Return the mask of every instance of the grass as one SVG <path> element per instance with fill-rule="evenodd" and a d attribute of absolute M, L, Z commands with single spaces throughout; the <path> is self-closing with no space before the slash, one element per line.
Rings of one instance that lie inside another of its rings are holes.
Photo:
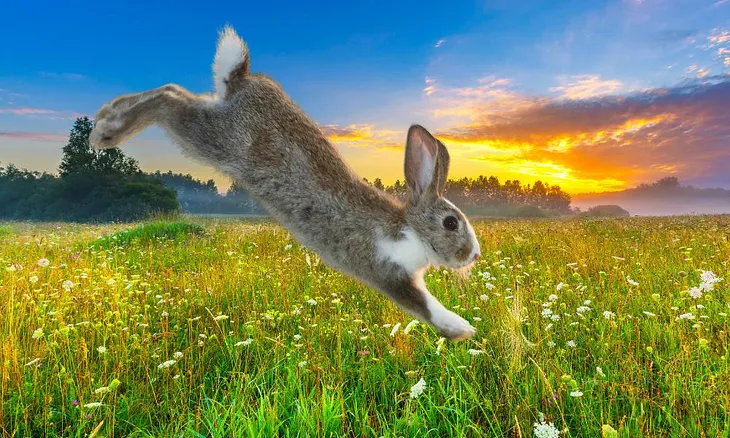
<path fill-rule="evenodd" d="M 316 255 L 298 246 L 284 229 L 267 223 L 203 220 L 187 224 L 153 223 L 126 231 L 124 226 L 17 225 L 0 247 L 0 431 L 7 436 L 387 436 L 531 436 L 541 414 L 567 437 L 600 436 L 603 425 L 610 425 L 621 437 L 660 436 L 716 437 L 730 435 L 730 369 L 728 361 L 730 217 L 683 217 L 603 220 L 479 220 L 475 225 L 483 251 L 471 277 L 462 282 L 450 271 L 430 270 L 425 281 L 435 296 L 476 325 L 476 338 L 460 343 L 442 342 L 432 329 L 420 323 L 404 329 L 413 320 L 375 292 L 323 266 Z M 688 292 L 701 283 L 702 269 L 724 279 L 695 299 Z M 411 398 L 411 388 L 423 377 L 427 387 L 419 397 Z"/>

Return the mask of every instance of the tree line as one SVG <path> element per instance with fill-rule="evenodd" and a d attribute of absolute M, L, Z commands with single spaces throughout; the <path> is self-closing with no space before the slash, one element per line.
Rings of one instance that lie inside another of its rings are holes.
<path fill-rule="evenodd" d="M 127 157 L 119 148 L 95 152 L 90 146 L 89 137 L 94 124 L 88 117 L 83 117 L 76 120 L 71 130 L 68 143 L 63 147 L 63 157 L 56 175 L 21 169 L 11 164 L 6 167 L 0 166 L 0 219 L 87 222 L 116 221 L 135 221 L 154 215 L 167 215 L 180 213 L 201 214 L 244 214 L 265 215 L 265 211 L 247 192 L 241 184 L 234 181 L 226 193 L 221 194 L 213 180 L 201 181 L 190 175 L 171 172 L 142 173 L 136 160 Z M 516 180 L 508 180 L 502 184 L 495 176 L 466 178 L 447 181 L 446 197 L 463 209 L 494 215 L 539 215 L 543 210 L 555 214 L 570 214 L 570 195 L 562 191 L 559 186 L 546 184 L 540 181 L 525 185 Z M 405 201 L 407 194 L 407 185 L 399 180 L 386 187 L 379 177 L 370 184 Z"/>

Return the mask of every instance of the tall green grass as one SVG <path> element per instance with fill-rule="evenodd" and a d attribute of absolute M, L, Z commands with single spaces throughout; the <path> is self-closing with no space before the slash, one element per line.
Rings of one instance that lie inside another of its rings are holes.
<path fill-rule="evenodd" d="M 296 244 L 285 230 L 272 224 L 213 220 L 188 224 L 152 223 L 125 231 L 121 226 L 50 225 L 21 228 L 0 246 L 0 429 L 5 436 L 112 436 L 531 436 L 541 414 L 567 437 L 601 436 L 602 427 L 609 424 L 621 436 L 728 436 L 730 399 L 728 351 L 729 274 L 730 249 L 727 216 L 606 220 L 479 221 L 475 224 L 483 255 L 466 282 L 446 270 L 430 270 L 425 280 L 431 291 L 451 309 L 469 319 L 478 331 L 474 338 L 460 343 L 442 342 L 430 327 L 418 324 L 377 293 L 325 267 L 314 254 Z M 723 280 L 695 299 L 689 292 L 701 283 L 702 271 L 711 271 Z M 410 390 L 422 378 L 427 384 L 422 394 L 412 399 Z"/>

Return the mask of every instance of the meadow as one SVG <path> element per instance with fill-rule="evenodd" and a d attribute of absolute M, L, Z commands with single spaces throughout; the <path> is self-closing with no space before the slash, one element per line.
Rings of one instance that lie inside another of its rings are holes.
<path fill-rule="evenodd" d="M 483 255 L 467 279 L 445 270 L 429 270 L 426 281 L 432 293 L 478 328 L 475 338 L 455 344 L 442 339 L 429 327 L 415 321 L 378 294 L 324 266 L 315 254 L 298 245 L 284 229 L 271 223 L 216 219 L 105 226 L 12 223 L 0 224 L 0 430 L 4 436 L 203 437 L 290 436 L 439 437 L 443 436 L 572 437 L 717 437 L 730 435 L 729 299 L 730 216 L 664 218 L 499 220 L 474 221 Z"/>

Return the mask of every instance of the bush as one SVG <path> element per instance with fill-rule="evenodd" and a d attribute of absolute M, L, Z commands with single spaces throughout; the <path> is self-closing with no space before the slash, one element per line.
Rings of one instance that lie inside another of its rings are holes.
<path fill-rule="evenodd" d="M 629 217 L 630 213 L 617 205 L 600 205 L 591 208 L 587 211 L 581 214 L 581 216 L 586 217 L 607 217 L 611 218 L 622 217 Z"/>

